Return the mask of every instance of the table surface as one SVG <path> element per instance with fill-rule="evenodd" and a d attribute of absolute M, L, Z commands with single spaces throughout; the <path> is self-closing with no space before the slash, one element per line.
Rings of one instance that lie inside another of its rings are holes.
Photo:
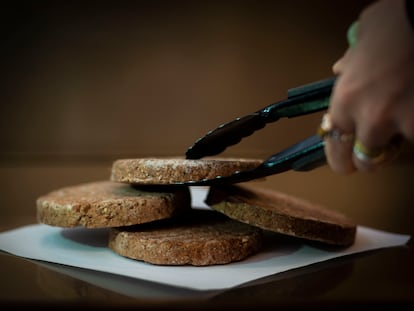
<path fill-rule="evenodd" d="M 386 304 L 409 308 L 414 302 L 414 247 L 411 240 L 406 246 L 382 249 L 332 260 L 274 275 L 248 285 L 216 293 L 185 293 L 176 288 L 74 268 L 28 260 L 5 253 L 0 253 L 0 264 L 2 275 L 0 283 L 0 305 L 11 307 L 37 306 L 42 307 L 56 306 L 72 308 L 79 306 L 117 308 L 139 307 L 140 309 L 166 307 L 173 309 L 219 309 L 236 307 L 240 309 L 263 308 L 308 308 L 326 309 L 358 305 L 365 306 L 382 306 Z M 337 176 L 327 168 L 321 168 L 311 172 L 303 173 L 294 172 L 268 178 L 254 185 L 277 189 L 342 211 L 362 225 L 391 232 L 414 235 L 414 215 L 411 179 L 414 171 L 412 163 L 397 163 L 372 174 L 359 174 L 348 176 Z M 5 190 L 0 201 L 1 232 L 36 222 L 34 204 L 36 197 L 59 187 L 107 178 L 109 162 L 89 163 L 45 163 L 31 162 L 0 166 L 1 187 Z"/>

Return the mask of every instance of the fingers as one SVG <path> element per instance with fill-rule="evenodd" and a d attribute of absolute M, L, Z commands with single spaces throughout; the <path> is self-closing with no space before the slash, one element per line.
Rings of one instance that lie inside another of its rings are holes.
<path fill-rule="evenodd" d="M 367 143 L 363 143 L 360 139 L 354 137 L 358 135 L 351 132 L 345 132 L 333 124 L 329 113 L 326 113 L 323 118 L 318 133 L 325 139 L 325 152 L 328 163 L 333 171 L 344 175 L 349 174 L 357 170 L 367 172 L 376 170 L 384 165 L 384 164 L 393 160 L 397 157 L 401 149 L 403 138 L 401 135 L 395 135 L 382 144 L 378 147 L 370 147 L 370 142 L 375 141 L 372 140 Z M 329 118 L 329 122 L 325 121 Z"/>
<path fill-rule="evenodd" d="M 325 151 L 328 163 L 335 172 L 347 174 L 357 171 L 373 171 L 395 158 L 401 146 L 402 138 L 414 142 L 414 63 L 413 59 L 414 45 L 412 30 L 406 22 L 405 13 L 402 1 L 379 1 L 369 6 L 361 13 L 356 27 L 351 27 L 348 36 L 350 47 L 338 61 L 333 65 L 332 70 L 338 77 L 331 95 L 328 112 L 330 120 L 330 134 L 324 135 L 325 141 Z M 353 135 L 354 142 L 335 138 Z"/>
<path fill-rule="evenodd" d="M 325 152 L 328 164 L 334 172 L 346 175 L 356 171 L 370 172 L 376 170 L 385 164 L 395 159 L 401 149 L 403 140 L 402 135 L 397 134 L 395 127 L 389 122 L 387 118 L 379 118 L 376 124 L 373 120 L 377 119 L 362 115 L 361 119 L 356 118 L 352 119 L 350 115 L 342 114 L 340 118 L 336 117 L 333 113 L 326 113 L 323 118 L 318 133 L 325 139 Z M 348 116 L 345 119 L 344 115 Z"/>
<path fill-rule="evenodd" d="M 344 70 L 346 66 L 347 59 L 349 58 L 349 55 L 351 52 L 350 48 L 348 48 L 342 57 L 335 62 L 332 67 L 332 70 L 335 75 L 340 75 Z"/>
<path fill-rule="evenodd" d="M 357 168 L 361 171 L 371 171 L 377 169 L 382 166 L 386 163 L 394 160 L 399 153 L 401 149 L 402 143 L 402 136 L 396 135 L 385 145 L 381 147 L 375 148 L 371 148 L 367 147 L 358 140 L 354 141 L 353 151 L 354 163 L 358 163 Z"/>
<path fill-rule="evenodd" d="M 325 140 L 325 152 L 328 164 L 334 172 L 346 175 L 357 171 L 362 171 L 367 172 L 376 170 L 384 164 L 394 158 L 399 145 L 395 143 L 395 138 L 397 131 L 390 113 L 385 109 L 379 109 L 381 105 L 368 105 L 360 102 L 361 97 L 358 91 L 360 88 L 347 81 L 342 76 L 337 79 L 334 91 L 331 101 L 335 101 L 335 105 L 331 105 L 328 114 L 325 115 L 321 123 L 322 130 L 320 134 Z"/>
<path fill-rule="evenodd" d="M 328 164 L 334 172 L 344 175 L 347 175 L 352 173 L 357 170 L 352 159 L 353 142 L 343 142 L 334 140 L 327 138 L 325 141 L 325 152 Z"/>
<path fill-rule="evenodd" d="M 323 117 L 318 133 L 325 141 L 325 145 L 324 145 L 327 161 L 332 170 L 338 173 L 346 175 L 351 173 L 356 170 L 351 156 L 354 140 L 354 136 L 353 131 L 346 132 L 342 129 L 334 124 L 329 113 L 326 113 Z"/>
<path fill-rule="evenodd" d="M 334 74 L 339 75 L 342 70 L 343 66 L 343 58 L 341 58 L 337 61 L 336 61 L 332 67 L 332 70 Z"/>
<path fill-rule="evenodd" d="M 367 111 L 364 113 L 362 109 L 359 109 L 360 113 L 359 112 L 360 117 L 354 117 L 357 123 L 355 135 L 356 139 L 354 143 L 352 156 L 354 165 L 358 170 L 367 172 L 376 170 L 377 169 L 390 160 L 391 150 L 394 150 L 394 139 L 396 131 L 393 123 L 392 123 L 388 113 L 384 112 L 382 114 L 376 111 Z"/>

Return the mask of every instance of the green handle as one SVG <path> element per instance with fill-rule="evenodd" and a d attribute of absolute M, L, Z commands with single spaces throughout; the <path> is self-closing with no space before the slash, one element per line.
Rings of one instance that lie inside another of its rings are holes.
<path fill-rule="evenodd" d="M 358 23 L 358 21 L 356 21 L 352 23 L 348 29 L 347 34 L 347 39 L 349 46 L 353 47 L 354 46 L 356 45 L 357 41 Z"/>

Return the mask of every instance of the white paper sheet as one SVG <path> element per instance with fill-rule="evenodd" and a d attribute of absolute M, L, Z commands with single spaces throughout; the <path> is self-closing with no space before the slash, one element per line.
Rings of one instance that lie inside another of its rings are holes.
<path fill-rule="evenodd" d="M 109 249 L 106 245 L 108 229 L 87 229 L 83 228 L 63 229 L 40 224 L 35 224 L 0 233 L 0 249 L 11 254 L 29 259 L 38 260 L 109 273 L 172 286 L 195 290 L 223 290 L 278 273 L 339 257 L 375 249 L 405 245 L 409 240 L 411 236 L 385 232 L 361 226 L 358 227 L 356 241 L 351 247 L 343 249 L 326 247 L 321 248 L 298 239 L 290 238 L 275 234 L 267 237 L 265 246 L 261 252 L 243 261 L 224 265 L 202 267 L 184 266 L 159 266 L 137 261 L 119 256 Z M 205 208 L 203 201 L 207 189 L 194 187 L 192 191 L 194 207 Z"/>

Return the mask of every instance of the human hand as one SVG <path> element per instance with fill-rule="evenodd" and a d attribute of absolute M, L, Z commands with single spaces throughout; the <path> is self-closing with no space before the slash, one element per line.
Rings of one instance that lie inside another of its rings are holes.
<path fill-rule="evenodd" d="M 330 130 L 340 134 L 325 140 L 325 151 L 328 163 L 334 172 L 345 174 L 349 174 L 357 170 L 364 171 L 371 171 L 377 168 L 380 164 L 393 159 L 388 154 L 396 155 L 391 149 L 401 142 L 402 138 L 414 143 L 414 30 L 411 26 L 406 10 L 404 0 L 381 0 L 372 4 L 363 10 L 358 21 L 357 38 L 357 43 L 349 48 L 341 59 L 333 65 L 333 70 L 338 76 L 331 98 L 328 114 L 325 118 L 325 127 L 329 123 Z M 371 162 L 371 156 L 377 159 Z M 364 154 L 371 153 L 368 158 Z"/>

